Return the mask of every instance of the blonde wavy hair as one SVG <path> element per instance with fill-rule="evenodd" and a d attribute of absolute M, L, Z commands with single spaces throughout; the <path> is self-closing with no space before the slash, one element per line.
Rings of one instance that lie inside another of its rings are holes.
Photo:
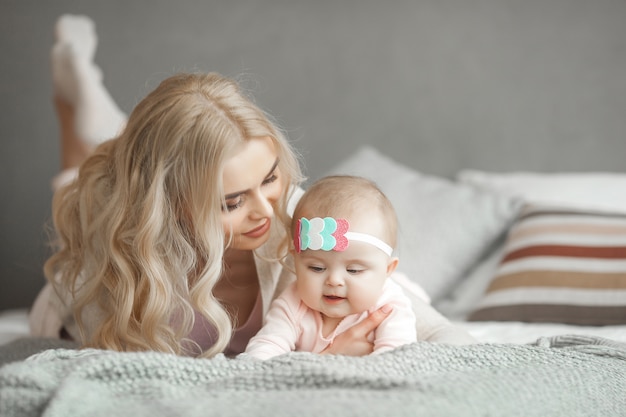
<path fill-rule="evenodd" d="M 214 73 L 204 74 L 179 74 L 166 79 L 133 109 L 123 133 L 118 137 L 104 143 L 80 166 L 78 179 L 56 192 L 53 201 L 53 217 L 57 250 L 44 265 L 45 275 L 59 294 L 70 294 L 74 314 L 84 346 L 123 351 L 151 350 L 188 355 L 190 342 L 186 337 L 192 329 L 196 310 L 217 329 L 218 337 L 214 346 L 201 354 L 210 357 L 224 350 L 230 340 L 233 325 L 227 311 L 211 293 L 222 273 L 225 239 L 221 221 L 222 208 L 225 204 L 221 176 L 224 162 L 236 152 L 240 145 L 251 138 L 270 137 L 277 146 L 284 189 L 275 214 L 285 228 L 291 222 L 286 209 L 291 192 L 302 180 L 298 159 L 284 136 L 268 116 L 243 94 L 236 82 Z M 82 318 L 86 309 L 94 306 L 99 310 L 95 328 L 86 328 Z"/>

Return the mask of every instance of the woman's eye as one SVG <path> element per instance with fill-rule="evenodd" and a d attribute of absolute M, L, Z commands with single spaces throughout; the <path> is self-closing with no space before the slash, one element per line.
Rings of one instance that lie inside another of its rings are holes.
<path fill-rule="evenodd" d="M 270 184 L 274 182 L 278 179 L 278 176 L 275 174 L 277 173 L 272 173 L 271 175 L 264 180 L 262 184 L 265 185 Z"/>
<path fill-rule="evenodd" d="M 223 210 L 226 211 L 231 212 L 242 206 L 243 200 L 240 196 L 239 198 L 230 200 L 227 200 L 224 205 Z"/>

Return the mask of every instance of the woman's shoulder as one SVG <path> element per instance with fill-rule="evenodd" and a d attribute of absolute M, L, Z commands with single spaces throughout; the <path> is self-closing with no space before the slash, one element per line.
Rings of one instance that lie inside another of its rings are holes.
<path fill-rule="evenodd" d="M 304 189 L 299 186 L 293 186 L 290 190 L 290 195 L 288 202 L 287 208 L 287 212 L 291 217 L 293 214 L 296 206 L 298 202 L 304 193 Z"/>

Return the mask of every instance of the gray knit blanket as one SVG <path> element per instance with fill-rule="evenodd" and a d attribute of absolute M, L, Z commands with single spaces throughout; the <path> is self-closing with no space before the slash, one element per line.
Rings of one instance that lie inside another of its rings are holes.
<path fill-rule="evenodd" d="M 195 359 L 151 352 L 119 353 L 95 350 L 49 349 L 26 359 L 5 364 L 0 370 L 0 416 L 133 416 L 277 416 L 315 417 L 372 416 L 550 416 L 626 416 L 626 344 L 582 335 L 539 339 L 534 345 L 484 344 L 460 347 L 420 342 L 385 353 L 360 358 L 291 353 L 267 361 L 219 356 L 212 359 Z"/>

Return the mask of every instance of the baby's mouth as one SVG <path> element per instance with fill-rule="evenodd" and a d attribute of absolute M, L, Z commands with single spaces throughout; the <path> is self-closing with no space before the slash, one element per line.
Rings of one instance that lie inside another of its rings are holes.
<path fill-rule="evenodd" d="M 334 295 L 324 295 L 323 297 L 325 301 L 331 303 L 336 303 L 345 300 L 345 297 L 342 297 Z"/>

